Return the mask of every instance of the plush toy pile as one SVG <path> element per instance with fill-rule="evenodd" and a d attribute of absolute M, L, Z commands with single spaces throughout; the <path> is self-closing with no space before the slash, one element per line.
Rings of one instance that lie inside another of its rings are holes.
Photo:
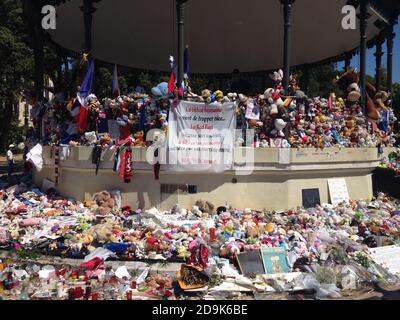
<path fill-rule="evenodd" d="M 180 289 L 210 286 L 217 288 L 234 285 L 227 280 L 233 277 L 237 286 L 250 283 L 253 287 L 282 291 L 266 275 L 260 274 L 250 278 L 240 274 L 236 264 L 236 255 L 264 248 L 280 248 L 286 256 L 290 273 L 283 276 L 289 284 L 288 277 L 300 274 L 314 277 L 312 281 L 302 278 L 300 287 L 310 289 L 310 281 L 318 287 L 327 283 L 319 278 L 326 268 L 335 270 L 340 267 L 349 266 L 358 274 L 359 281 L 370 281 L 383 277 L 390 277 L 386 271 L 373 263 L 367 253 L 370 248 L 399 244 L 400 236 L 400 202 L 382 194 L 371 201 L 355 201 L 335 207 L 327 204 L 308 209 L 300 208 L 280 213 L 247 209 L 243 210 L 213 204 L 201 199 L 190 210 L 176 206 L 168 212 L 160 212 L 155 208 L 145 211 L 117 206 L 118 201 L 106 192 L 97 193 L 92 200 L 82 203 L 46 195 L 36 189 L 22 184 L 0 192 L 0 248 L 22 255 L 42 254 L 85 259 L 78 270 L 42 268 L 35 273 L 41 277 L 50 278 L 53 287 L 39 287 L 55 298 L 96 299 L 82 289 L 78 292 L 74 283 L 87 283 L 90 279 L 105 286 L 109 285 L 108 295 L 101 297 L 107 299 L 116 298 L 127 299 L 126 293 L 156 298 L 183 294 L 171 284 L 174 279 L 181 283 Z M 103 267 L 106 259 L 145 261 L 149 263 L 164 261 L 181 263 L 183 269 L 172 279 L 164 276 L 146 275 L 131 282 L 132 275 L 123 270 L 112 275 Z M 25 283 L 22 270 L 3 263 L 0 268 L 2 289 L 9 292 Z M 337 296 L 339 291 L 335 283 L 327 282 L 335 288 L 328 296 Z M 63 280 L 63 291 L 57 292 L 57 284 Z M 67 292 L 66 279 L 71 285 Z"/>
<path fill-rule="evenodd" d="M 308 97 L 298 86 L 299 79 L 296 75 L 291 76 L 289 92 L 285 95 L 282 86 L 282 70 L 271 75 L 275 83 L 274 88 L 267 88 L 265 92 L 254 97 L 248 97 L 238 93 L 224 93 L 219 90 L 212 92 L 206 88 L 198 96 L 187 86 L 183 94 L 175 96 L 169 93 L 167 82 L 161 83 L 152 89 L 149 95 L 136 92 L 113 99 L 107 98 L 100 102 L 94 94 L 85 99 L 88 106 L 88 120 L 84 123 L 79 123 L 79 103 L 75 100 L 64 102 L 58 98 L 47 104 L 40 104 L 34 108 L 42 112 L 33 112 L 33 119 L 36 126 L 42 141 L 51 144 L 94 145 L 109 146 L 131 138 L 134 146 L 146 146 L 146 133 L 152 129 L 160 129 L 167 133 L 168 123 L 168 110 L 177 103 L 179 98 L 199 103 L 224 103 L 233 101 L 237 103 L 237 129 L 255 129 L 254 146 L 264 148 L 268 147 L 277 148 L 325 148 L 334 146 L 359 147 L 392 146 L 395 142 L 393 125 L 396 119 L 390 106 L 390 98 L 387 92 L 377 90 L 369 83 L 367 87 L 367 98 L 364 114 L 360 99 L 359 76 L 356 70 L 350 70 L 334 81 L 342 93 L 341 97 L 332 94 L 328 97 Z M 238 137 L 237 145 L 245 144 L 245 136 Z"/>
<path fill-rule="evenodd" d="M 384 157 L 381 161 L 380 165 L 378 166 L 381 168 L 388 169 L 392 169 L 395 173 L 396 176 L 400 176 L 400 149 L 397 149 L 397 150 L 389 154 L 388 157 Z"/>

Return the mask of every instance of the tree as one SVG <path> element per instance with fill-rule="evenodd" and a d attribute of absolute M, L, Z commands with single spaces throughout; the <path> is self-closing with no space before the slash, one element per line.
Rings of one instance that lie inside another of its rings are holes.
<path fill-rule="evenodd" d="M 0 150 L 4 152 L 9 142 L 9 135 L 10 131 L 13 127 L 14 107 L 17 103 L 24 89 L 32 84 L 33 66 L 33 56 L 32 51 L 28 45 L 28 37 L 29 33 L 25 22 L 23 18 L 22 5 L 21 1 L 9 0 L 4 0 L 0 2 L 0 110 L 1 108 L 0 117 Z"/>
<path fill-rule="evenodd" d="M 317 96 L 324 97 L 328 97 L 330 93 L 334 92 L 338 94 L 338 88 L 334 85 L 333 80 L 343 72 L 336 70 L 334 64 L 323 64 L 325 65 L 317 66 L 308 69 L 309 77 L 308 86 L 306 94 L 311 97 L 315 97 Z M 300 79 L 304 81 L 304 73 L 303 75 L 303 79 Z"/>

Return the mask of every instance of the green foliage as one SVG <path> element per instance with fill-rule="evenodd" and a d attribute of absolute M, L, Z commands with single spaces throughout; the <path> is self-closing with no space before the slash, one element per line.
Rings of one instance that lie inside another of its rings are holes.
<path fill-rule="evenodd" d="M 153 87 L 153 81 L 152 77 L 149 73 L 145 72 L 142 72 L 139 76 L 139 80 L 141 84 L 141 85 L 145 90 L 147 92 L 151 92 L 151 88 Z"/>
<path fill-rule="evenodd" d="M 6 144 L 8 145 L 12 143 L 16 145 L 17 145 L 20 143 L 25 141 L 25 136 L 26 134 L 25 129 L 24 127 L 20 127 L 19 124 L 18 118 L 13 118 L 11 125 L 11 129 L 8 136 L 7 142 Z"/>
<path fill-rule="evenodd" d="M 27 87 L 32 85 L 33 65 L 33 54 L 31 49 L 28 44 L 28 39 L 29 31 L 23 18 L 21 1 L 9 0 L 4 0 L 0 2 L 0 122 L 2 125 L 0 128 L 0 151 L 5 151 L 8 142 L 12 137 L 9 136 L 10 131 L 14 131 L 15 127 L 15 119 L 18 115 L 14 111 L 14 105 L 17 103 L 22 91 Z"/>
<path fill-rule="evenodd" d="M 333 80 L 343 72 L 334 69 L 334 64 L 327 64 L 325 65 L 313 67 L 309 69 L 309 78 L 308 89 L 306 93 L 308 96 L 313 97 L 313 96 L 328 97 L 330 93 L 334 92 L 339 95 L 338 87 L 333 84 Z M 304 81 L 304 76 L 300 80 Z"/>
<path fill-rule="evenodd" d="M 27 260 L 25 259 L 32 260 L 37 260 L 41 255 L 40 251 L 32 249 L 22 249 L 16 252 L 19 259 L 20 259 Z"/>
<path fill-rule="evenodd" d="M 319 267 L 316 273 L 316 279 L 322 284 L 336 284 L 336 276 L 335 272 L 331 269 L 327 267 Z"/>
<path fill-rule="evenodd" d="M 355 254 L 354 252 L 354 257 L 353 257 L 356 262 L 365 268 L 369 268 L 371 265 L 370 259 L 368 257 L 365 253 L 361 252 L 356 252 Z"/>
<path fill-rule="evenodd" d="M 205 77 L 197 76 L 193 76 L 190 80 L 190 86 L 193 92 L 197 94 L 201 94 L 202 90 L 203 90 L 207 87 L 208 83 L 208 81 Z"/>
<path fill-rule="evenodd" d="M 96 95 L 100 98 L 110 97 L 112 93 L 112 74 L 109 69 L 102 67 L 98 68 L 96 68 L 95 81 L 95 89 Z"/>

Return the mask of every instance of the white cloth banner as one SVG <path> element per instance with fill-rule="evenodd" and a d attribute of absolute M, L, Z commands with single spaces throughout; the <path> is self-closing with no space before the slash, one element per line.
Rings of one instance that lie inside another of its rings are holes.
<path fill-rule="evenodd" d="M 43 159 L 42 154 L 43 150 L 42 145 L 38 144 L 32 149 L 31 149 L 27 155 L 27 161 L 30 161 L 35 167 L 38 172 L 39 172 L 42 170 L 43 166 Z"/>
<path fill-rule="evenodd" d="M 170 109 L 168 129 L 168 169 L 172 171 L 189 172 L 222 172 L 232 168 L 236 122 L 235 111 L 236 107 L 236 103 L 215 103 L 209 104 L 181 101 L 177 106 Z"/>

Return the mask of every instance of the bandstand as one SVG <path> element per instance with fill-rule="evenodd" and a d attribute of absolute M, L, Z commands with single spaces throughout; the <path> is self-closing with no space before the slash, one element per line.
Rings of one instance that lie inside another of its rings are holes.
<path fill-rule="evenodd" d="M 170 68 L 168 58 L 171 54 L 177 57 L 178 83 L 183 79 L 183 59 L 185 44 L 191 47 L 191 72 L 196 74 L 229 73 L 236 68 L 244 72 L 268 71 L 280 68 L 284 70 L 284 87 L 288 89 L 290 69 L 345 60 L 348 67 L 352 56 L 360 54 L 360 86 L 365 100 L 366 66 L 366 50 L 376 45 L 376 60 L 377 80 L 381 68 L 382 46 L 387 41 L 388 92 L 392 89 L 394 26 L 397 22 L 400 8 L 396 0 L 362 0 L 358 1 L 328 0 L 315 1 L 311 0 L 252 0 L 248 1 L 152 0 L 72 0 L 57 2 L 57 29 L 44 34 L 37 30 L 36 36 L 71 54 L 90 53 L 94 59 L 133 68 L 166 71 Z M 112 171 L 112 151 L 104 151 L 99 172 L 95 176 L 95 167 L 91 162 L 91 147 L 71 147 L 69 159 L 60 163 L 60 181 L 58 187 L 61 194 L 81 200 L 87 195 L 103 190 L 121 190 L 123 203 L 135 207 L 168 209 L 178 203 L 189 208 L 197 199 L 204 199 L 217 204 L 258 209 L 284 210 L 302 205 L 302 189 L 319 189 L 321 202 L 329 202 L 328 178 L 345 178 L 350 197 L 354 199 L 367 199 L 373 196 L 372 172 L 379 162 L 377 148 L 328 148 L 323 150 L 307 149 L 254 149 L 254 164 L 251 175 L 240 175 L 235 169 L 242 166 L 237 155 L 245 150 L 236 148 L 234 166 L 223 173 L 195 173 L 191 172 L 171 173 L 161 167 L 160 180 L 154 180 L 151 166 L 146 163 L 146 148 L 134 149 L 135 165 L 134 181 L 125 185 Z M 35 181 L 39 186 L 44 179 L 54 180 L 54 156 L 49 146 L 44 151 L 44 170 L 34 173 Z M 344 30 L 342 26 L 342 7 L 348 4 L 354 4 L 358 10 L 356 30 Z M 36 90 L 40 93 L 43 74 L 43 48 L 40 43 L 35 47 L 36 75 Z M 35 2 L 32 8 L 39 8 L 40 4 Z M 32 24 L 38 23 L 39 19 L 33 19 Z"/>

